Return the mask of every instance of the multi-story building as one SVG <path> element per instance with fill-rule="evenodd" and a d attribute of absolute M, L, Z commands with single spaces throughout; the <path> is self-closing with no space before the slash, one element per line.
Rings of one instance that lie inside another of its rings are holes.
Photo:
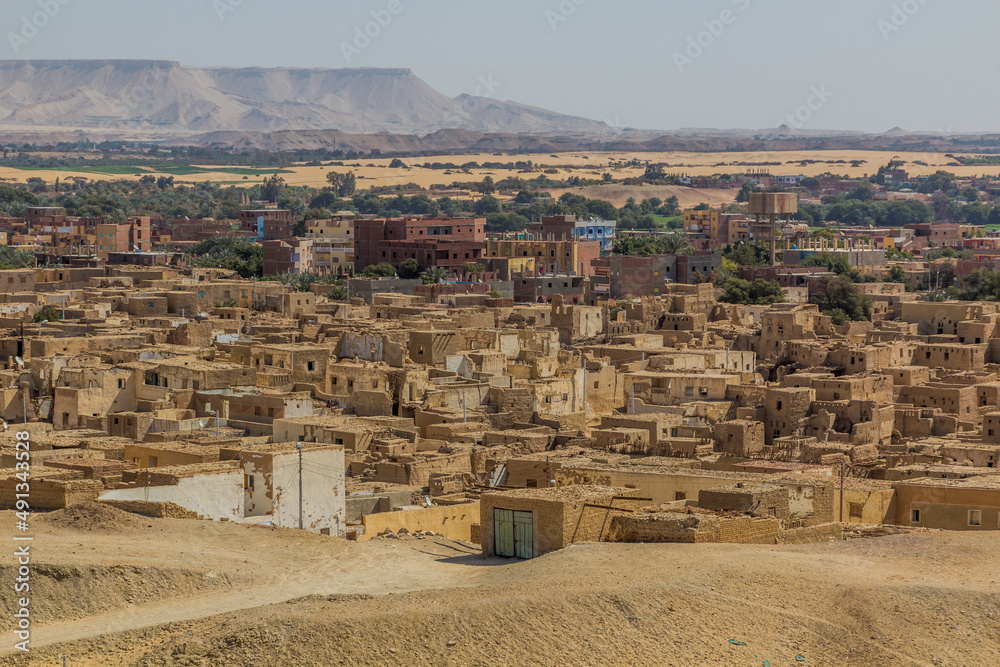
<path fill-rule="evenodd" d="M 27 209 L 26 218 L 29 227 L 33 232 L 37 233 L 37 227 L 59 227 L 67 224 L 67 217 L 64 208 L 58 207 L 31 207 Z"/>
<path fill-rule="evenodd" d="M 485 218 L 401 218 L 397 219 L 359 219 L 354 222 L 355 244 L 355 265 L 358 270 L 378 263 L 388 263 L 396 266 L 408 259 L 414 259 L 422 266 L 440 266 L 454 272 L 459 271 L 464 263 L 477 262 L 485 255 Z"/>
<path fill-rule="evenodd" d="M 701 251 L 687 255 L 613 256 L 607 259 L 610 294 L 611 298 L 621 298 L 627 295 L 636 296 L 653 296 L 665 294 L 667 283 L 694 284 L 705 280 L 713 271 L 717 272 L 721 269 L 722 251 Z"/>
<path fill-rule="evenodd" d="M 293 213 L 287 210 L 269 209 L 240 210 L 239 216 L 240 230 L 246 232 L 253 232 L 259 240 L 289 239 L 293 237 L 293 231 L 295 220 Z"/>
<path fill-rule="evenodd" d="M 566 240 L 595 241 L 599 243 L 602 254 L 607 254 L 611 252 L 616 236 L 617 222 L 594 218 L 584 221 L 577 219 L 575 215 L 544 216 L 540 223 L 535 223 L 528 225 L 527 232 L 538 235 L 549 235 L 556 240 Z"/>
<path fill-rule="evenodd" d="M 686 234 L 695 238 L 716 240 L 723 244 L 752 241 L 753 237 L 750 220 L 744 215 L 736 213 L 724 213 L 710 209 L 704 210 L 689 209 L 683 212 L 683 228 Z"/>
<path fill-rule="evenodd" d="M 746 216 L 742 214 L 727 213 L 719 215 L 718 239 L 725 244 L 731 244 L 741 242 L 753 242 L 753 236 L 751 222 Z"/>
<path fill-rule="evenodd" d="M 558 240 L 547 234 L 521 233 L 507 235 L 490 239 L 486 243 L 486 255 L 487 259 L 500 258 L 534 258 L 535 262 L 534 270 L 540 274 L 560 274 L 588 276 L 592 274 L 592 262 L 601 256 L 601 246 L 599 241 Z"/>
<path fill-rule="evenodd" d="M 96 225 L 96 253 L 99 258 L 106 259 L 109 253 L 116 252 L 131 252 L 135 251 L 144 252 L 151 250 L 151 242 L 150 221 L 149 217 L 134 217 L 121 224 L 107 223 Z"/>
<path fill-rule="evenodd" d="M 961 247 L 962 243 L 962 237 L 960 231 L 961 226 L 957 223 L 919 223 L 906 225 L 905 228 L 913 230 L 915 238 L 926 238 L 928 244 L 933 244 L 933 247 Z"/>
<path fill-rule="evenodd" d="M 683 211 L 683 229 L 686 234 L 703 238 L 714 239 L 719 238 L 719 211 L 708 209 L 691 209 Z"/>
<path fill-rule="evenodd" d="M 312 247 L 313 265 L 311 270 L 322 275 L 340 274 L 345 271 L 353 269 L 355 259 L 354 244 L 354 218 L 340 218 L 306 221 L 307 237 L 313 241 Z"/>
<path fill-rule="evenodd" d="M 286 273 L 297 274 L 313 270 L 313 240 L 301 238 L 292 238 L 285 240 L 267 240 L 263 242 L 263 270 L 265 276 L 274 276 Z"/>
<path fill-rule="evenodd" d="M 196 219 L 181 218 L 169 222 L 169 228 L 170 242 L 174 243 L 189 242 L 197 242 L 210 237 L 233 235 L 237 234 L 247 236 L 256 233 L 242 230 L 230 220 Z"/>

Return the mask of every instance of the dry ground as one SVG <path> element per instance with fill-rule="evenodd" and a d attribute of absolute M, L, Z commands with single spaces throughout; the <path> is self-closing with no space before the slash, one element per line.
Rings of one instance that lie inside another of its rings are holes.
<path fill-rule="evenodd" d="M 474 546 L 438 538 L 374 541 L 358 544 L 316 535 L 206 522 L 149 519 L 108 515 L 91 522 L 36 517 L 33 606 L 37 625 L 32 656 L 1 655 L 0 665 L 56 665 L 63 654 L 74 667 L 106 665 L 761 665 L 777 667 L 796 665 L 994 665 L 1000 652 L 999 534 L 931 532 L 803 546 L 670 545 L 580 545 L 527 562 L 482 559 Z M 11 559 L 3 560 L 2 599 L 10 600 Z M 10 541 L 13 513 L 1 512 L 2 537 Z"/>
<path fill-rule="evenodd" d="M 902 159 L 911 173 L 919 175 L 946 169 L 960 176 L 1000 175 L 1000 166 L 947 167 L 954 160 L 939 153 L 893 153 L 882 151 L 833 150 L 829 151 L 804 151 L 705 153 L 674 152 L 660 153 L 597 152 L 581 153 L 506 155 L 479 154 L 428 156 L 404 159 L 409 169 L 389 169 L 390 159 L 360 159 L 346 164 L 362 167 L 294 167 L 282 177 L 291 185 L 325 186 L 328 171 L 354 171 L 359 177 L 358 188 L 416 183 L 424 187 L 440 184 L 447 185 L 455 181 L 480 181 L 488 174 L 498 180 L 508 176 L 535 177 L 539 172 L 521 174 L 506 170 L 474 169 L 467 174 L 457 170 L 447 175 L 444 171 L 411 166 L 431 162 L 462 164 L 468 163 L 531 161 L 538 167 L 559 169 L 551 178 L 563 179 L 570 175 L 597 179 L 608 170 L 618 179 L 641 176 L 645 167 L 610 168 L 610 162 L 637 160 L 666 164 L 668 173 L 693 176 L 743 172 L 748 169 L 765 169 L 776 175 L 818 175 L 828 172 L 856 177 L 872 174 L 894 157 Z M 118 176 L 76 172 L 69 170 L 23 170 L 0 166 L 0 180 L 24 182 L 31 177 L 39 177 L 50 183 L 57 177 L 83 176 L 92 180 L 136 179 L 134 175 Z M 252 176 L 245 180 L 233 173 L 213 172 L 188 176 L 175 176 L 175 181 L 193 183 L 208 181 L 250 186 L 262 180 L 262 176 Z M 750 167 L 761 163 L 781 163 L 773 166 Z M 917 165 L 916 161 L 924 162 L 927 166 Z"/>

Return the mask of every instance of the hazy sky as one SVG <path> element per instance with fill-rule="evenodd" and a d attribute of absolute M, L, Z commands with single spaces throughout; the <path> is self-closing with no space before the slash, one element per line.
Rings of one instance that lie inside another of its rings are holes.
<path fill-rule="evenodd" d="M 801 128 L 884 131 L 896 126 L 915 131 L 1000 131 L 1000 95 L 994 82 L 1000 59 L 995 33 L 1000 21 L 1000 2 L 986 0 L 493 0 L 22 0 L 2 0 L 0 16 L 7 36 L 0 45 L 3 59 L 169 59 L 193 66 L 405 67 L 448 96 L 476 92 L 625 126 L 656 129 L 691 127 L 773 128 L 790 115 Z M 43 25 L 33 36 L 26 19 Z M 376 37 L 355 39 L 365 28 Z M 47 6 L 52 17 L 35 15 Z"/>

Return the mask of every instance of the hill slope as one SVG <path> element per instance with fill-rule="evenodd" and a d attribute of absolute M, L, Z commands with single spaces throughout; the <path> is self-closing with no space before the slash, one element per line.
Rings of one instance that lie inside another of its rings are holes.
<path fill-rule="evenodd" d="M 165 133 L 182 134 L 225 131 L 272 132 L 287 130 L 337 130 L 359 134 L 383 132 L 426 133 L 445 128 L 460 128 L 485 132 L 600 132 L 605 126 L 601 123 L 500 100 L 463 96 L 454 99 L 439 93 L 407 69 L 191 68 L 169 61 L 120 60 L 74 60 L 70 61 L 0 61 L 0 126 L 90 128 L 106 130 L 157 129 Z"/>

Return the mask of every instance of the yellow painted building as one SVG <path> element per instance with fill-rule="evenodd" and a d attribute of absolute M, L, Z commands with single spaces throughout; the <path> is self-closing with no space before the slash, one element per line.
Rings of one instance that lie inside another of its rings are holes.
<path fill-rule="evenodd" d="M 689 209 L 683 211 L 683 228 L 686 234 L 713 239 L 717 239 L 719 232 L 719 211 L 707 210 L 699 210 Z"/>
<path fill-rule="evenodd" d="M 311 270 L 322 275 L 329 275 L 336 274 L 342 270 L 352 269 L 355 261 L 354 234 L 354 220 L 341 217 L 332 219 L 307 221 L 306 226 L 307 232 L 306 237 L 312 239 L 312 263 Z"/>
<path fill-rule="evenodd" d="M 591 275 L 591 262 L 600 257 L 600 245 L 598 241 L 547 240 L 532 234 L 520 234 L 521 238 L 497 238 L 486 240 L 486 259 L 494 258 L 521 259 L 523 269 L 548 274 Z M 526 259 L 534 259 L 534 266 L 530 267 L 522 261 Z"/>

